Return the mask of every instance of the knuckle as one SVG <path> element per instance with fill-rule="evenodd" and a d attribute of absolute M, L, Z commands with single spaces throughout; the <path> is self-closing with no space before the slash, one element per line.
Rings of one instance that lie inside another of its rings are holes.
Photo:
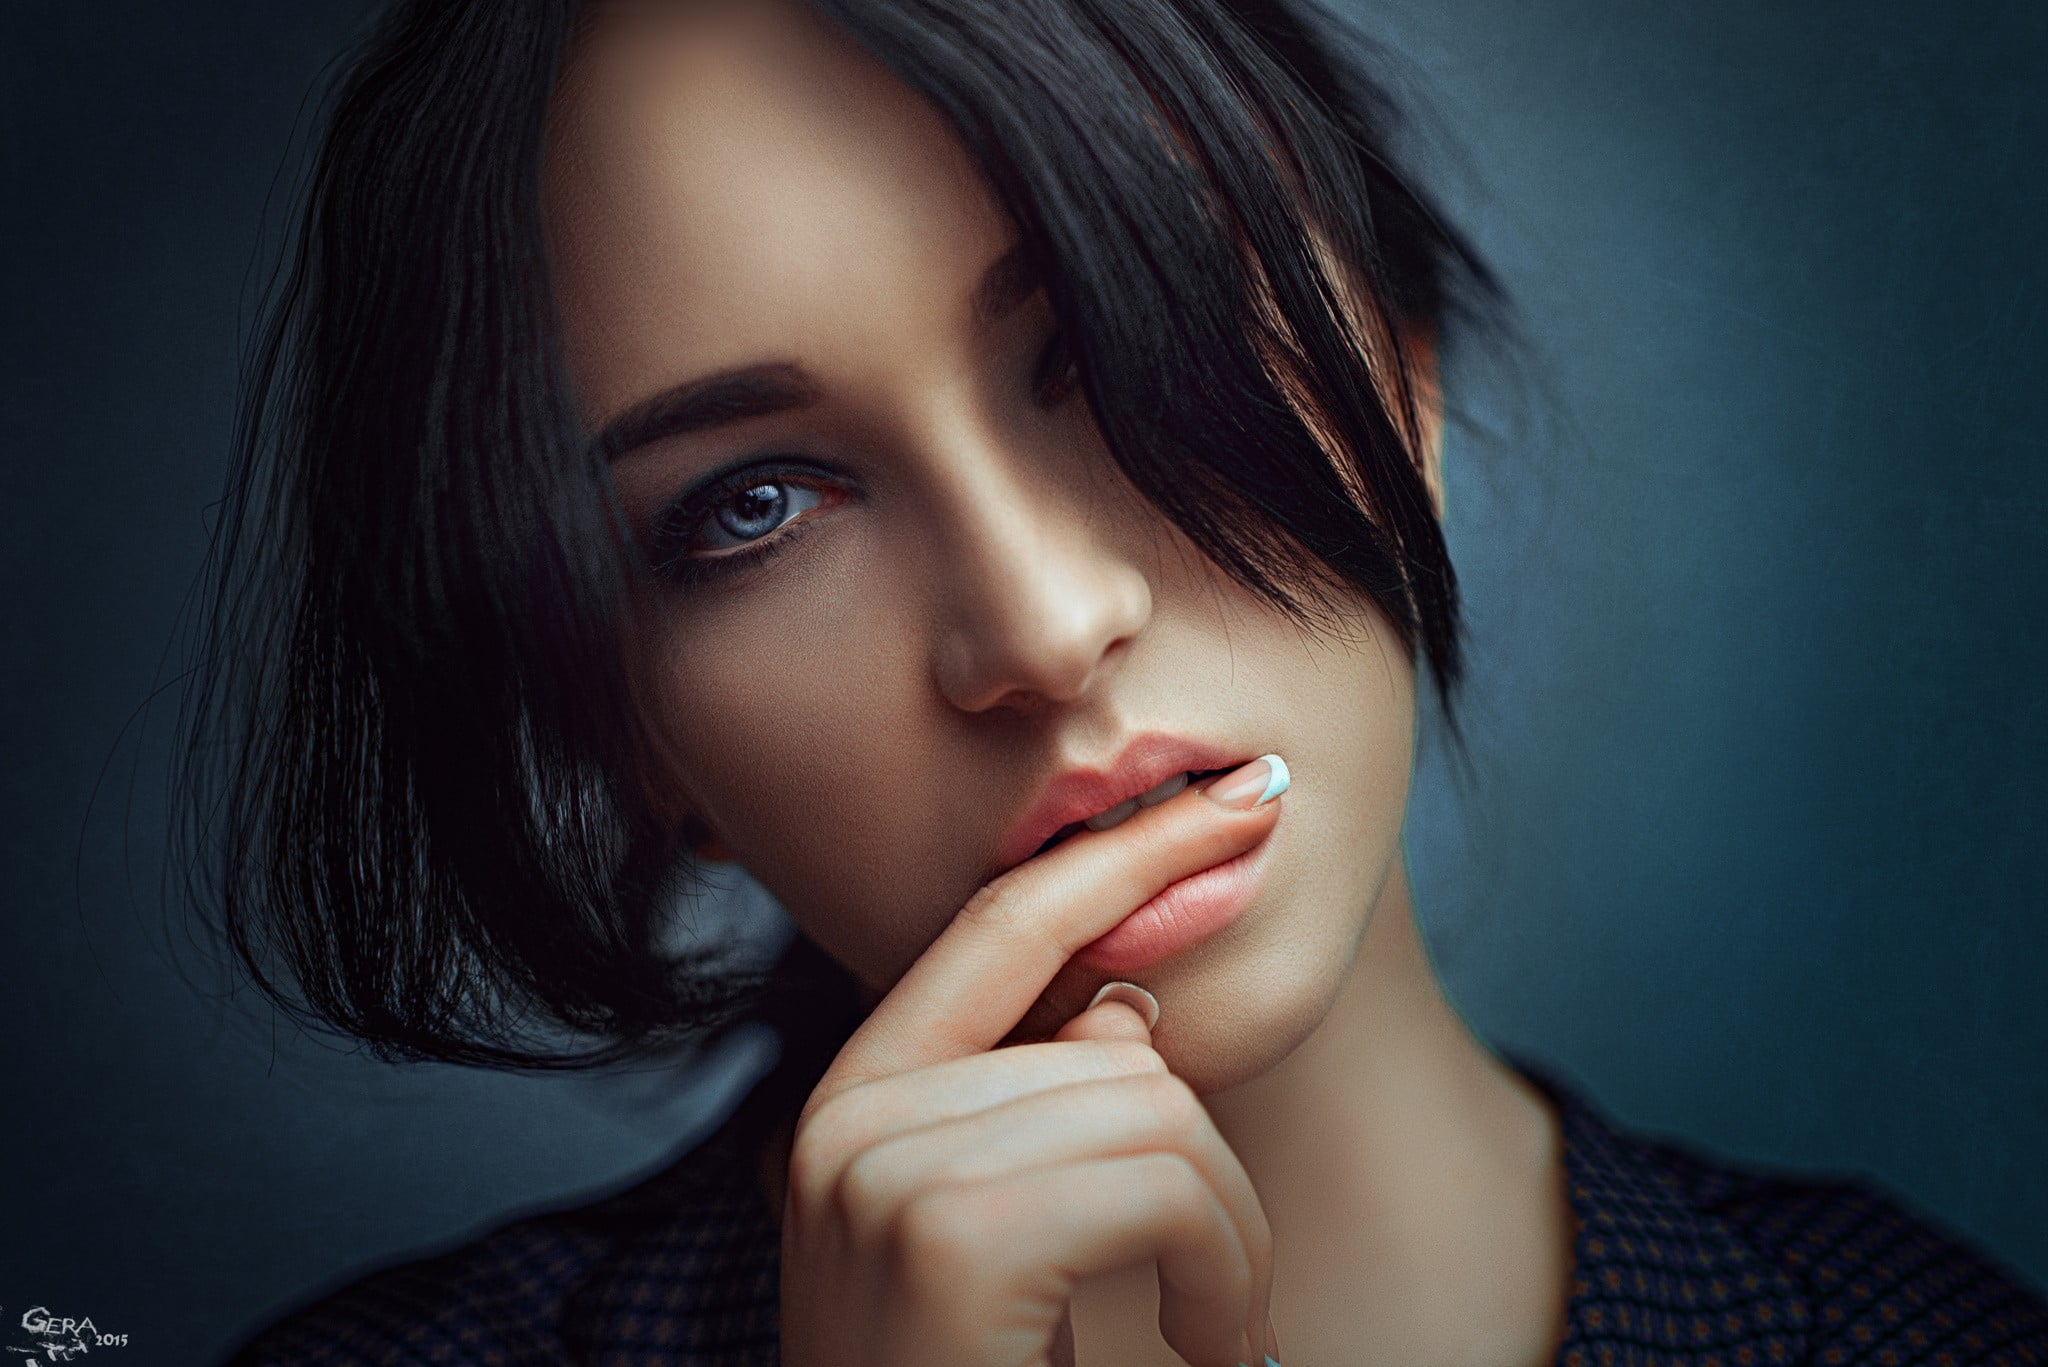
<path fill-rule="evenodd" d="M 837 1127 L 836 1118 L 843 1109 L 844 1092 L 826 1097 L 814 1091 L 800 1114 L 795 1128 L 794 1143 L 799 1146 L 821 1135 L 833 1132 Z"/>
<path fill-rule="evenodd" d="M 1006 880 L 999 879 L 980 888 L 971 896 L 960 912 L 961 919 L 988 930 L 1007 933 L 1014 932 L 1028 923 L 1022 890 Z"/>
<path fill-rule="evenodd" d="M 1046 916 L 1042 900 L 1034 897 L 1021 885 L 1001 880 L 982 886 L 965 904 L 956 922 L 965 926 L 971 933 L 1020 950 L 1026 958 L 1063 961 L 1077 946 L 1062 945 L 1056 932 L 1058 918 Z"/>
<path fill-rule="evenodd" d="M 1206 1186 L 1191 1162 L 1178 1153 L 1161 1152 L 1146 1155 L 1144 1159 L 1162 1217 L 1176 1227 L 1187 1229 L 1206 1223 L 1210 1208 L 1210 1199 Z"/>
<path fill-rule="evenodd" d="M 793 1138 L 789 1161 L 788 1194 L 800 1210 L 815 1211 L 837 1200 L 845 1168 L 863 1152 L 866 1110 L 857 1092 L 846 1092 L 823 1102 L 802 1121 Z"/>
<path fill-rule="evenodd" d="M 788 1201 L 798 1210 L 809 1212 L 820 1208 L 833 1190 L 836 1162 L 828 1151 L 828 1142 L 814 1133 L 798 1134 L 792 1146 L 788 1167 L 787 1186 Z"/>
<path fill-rule="evenodd" d="M 1093 1047 L 1100 1051 L 1113 1075 L 1143 1076 L 1148 1075 L 1167 1075 L 1167 1066 L 1163 1057 L 1150 1045 L 1133 1040 L 1116 1039 L 1090 1042 Z"/>
<path fill-rule="evenodd" d="M 1142 1094 L 1155 1122 L 1163 1133 L 1179 1141 L 1188 1140 L 1206 1120 L 1206 1113 L 1193 1089 L 1182 1079 L 1168 1072 L 1161 1072 L 1143 1077 L 1140 1083 Z"/>
<path fill-rule="evenodd" d="M 856 1156 L 846 1164 L 834 1189 L 833 1198 L 834 1211 L 844 1227 L 853 1232 L 861 1242 L 867 1242 L 878 1229 L 885 1227 L 897 1202 L 898 1184 L 889 1168 L 871 1149 Z"/>

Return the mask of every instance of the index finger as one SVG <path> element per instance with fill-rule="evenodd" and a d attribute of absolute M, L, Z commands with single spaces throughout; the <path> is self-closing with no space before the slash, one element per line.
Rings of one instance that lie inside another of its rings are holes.
<path fill-rule="evenodd" d="M 1011 1032 L 1069 959 L 1171 884 L 1243 853 L 1268 834 L 1279 817 L 1276 799 L 1286 786 L 1286 767 L 1271 755 L 1144 810 L 1108 831 L 1085 832 L 1011 870 L 980 889 L 855 1031 L 814 1091 L 805 1111 L 862 1082 L 989 1050 Z M 1261 804 L 1242 811 L 1225 807 L 1204 794 L 1262 770 L 1270 778 Z"/>

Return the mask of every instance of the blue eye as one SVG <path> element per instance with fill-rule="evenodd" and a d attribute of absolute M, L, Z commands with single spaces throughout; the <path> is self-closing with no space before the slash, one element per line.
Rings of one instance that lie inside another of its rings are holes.
<path fill-rule="evenodd" d="M 685 586 L 695 586 L 763 561 L 789 547 L 807 526 L 801 515 L 826 505 L 839 490 L 817 475 L 758 464 L 682 495 L 661 518 L 654 535 L 654 567 L 659 574 Z"/>
<path fill-rule="evenodd" d="M 771 534 L 797 514 L 822 501 L 816 491 L 794 486 L 783 479 L 765 476 L 735 487 L 710 506 L 712 514 L 702 525 L 708 534 L 705 549 L 724 550 L 739 547 Z"/>

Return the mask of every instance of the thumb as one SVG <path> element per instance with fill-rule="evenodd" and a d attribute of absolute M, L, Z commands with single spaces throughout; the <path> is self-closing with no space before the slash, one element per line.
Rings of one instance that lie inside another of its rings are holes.
<path fill-rule="evenodd" d="M 1101 988 L 1086 1009 L 1065 1024 L 1053 1037 L 1057 1041 L 1095 1041 L 1128 1040 L 1151 1045 L 1153 1027 L 1159 1018 L 1159 1004 L 1151 993 L 1133 983 L 1113 981 Z"/>
<path fill-rule="evenodd" d="M 1151 1045 L 1151 1030 L 1160 1016 L 1157 1000 L 1147 990 L 1127 982 L 1110 982 L 1100 989 L 1087 1008 L 1070 1020 L 1054 1036 L 1055 1041 L 1104 1041 L 1121 1039 Z M 1049 1367 L 1074 1367 L 1076 1350 L 1071 1312 L 1063 1314 L 1048 1354 Z"/>

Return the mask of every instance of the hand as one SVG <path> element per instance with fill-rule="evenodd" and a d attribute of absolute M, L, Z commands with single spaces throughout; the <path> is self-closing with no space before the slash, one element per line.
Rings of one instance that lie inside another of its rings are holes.
<path fill-rule="evenodd" d="M 1232 811 L 1193 788 L 1104 832 L 1083 832 L 982 887 L 845 1044 L 803 1108 L 794 1135 L 782 1232 L 782 1360 L 792 1367 L 1072 1367 L 1069 1298 L 1078 1279 L 1143 1261 L 1158 1264 L 1161 1332 L 1167 1343 L 1194 1367 L 1257 1363 L 1270 1351 L 1271 1232 L 1250 1181 L 1189 1086 L 1168 1072 L 1140 1012 L 1117 1000 L 1094 1005 L 1047 1042 L 998 1048 L 1072 955 L 1173 882 L 1240 854 L 1265 837 L 1279 818 L 1279 803 Z"/>

